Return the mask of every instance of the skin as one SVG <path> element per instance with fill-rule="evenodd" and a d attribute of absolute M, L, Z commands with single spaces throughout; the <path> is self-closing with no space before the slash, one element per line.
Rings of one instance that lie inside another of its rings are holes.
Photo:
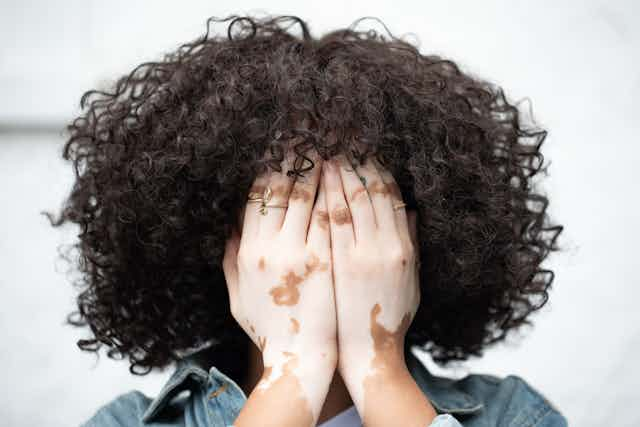
<path fill-rule="evenodd" d="M 401 195 L 391 174 L 371 159 L 354 171 L 343 155 L 327 161 L 315 156 L 316 167 L 302 179 L 285 177 L 294 156 L 290 153 L 283 162 L 283 172 L 273 172 L 257 177 L 252 192 L 268 185 L 276 189 L 269 204 L 289 204 L 288 209 L 268 208 L 265 216 L 258 213 L 259 203 L 248 203 L 242 215 L 240 232 L 234 231 L 228 242 L 223 263 L 233 316 L 251 338 L 249 380 L 243 386 L 249 397 L 233 425 L 314 426 L 354 404 L 367 427 L 396 425 L 425 427 L 436 417 L 436 412 L 409 373 L 404 358 L 403 345 L 406 332 L 416 312 L 420 300 L 415 239 L 415 216 L 403 208 L 394 210 L 392 205 L 401 201 Z M 366 177 L 368 191 L 364 187 L 358 175 Z"/>

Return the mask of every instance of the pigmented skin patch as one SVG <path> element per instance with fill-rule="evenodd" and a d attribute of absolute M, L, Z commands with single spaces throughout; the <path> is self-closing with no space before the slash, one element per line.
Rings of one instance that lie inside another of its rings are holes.
<path fill-rule="evenodd" d="M 264 257 L 260 257 L 258 264 L 258 269 L 260 270 L 264 270 L 265 268 L 265 262 Z"/>
<path fill-rule="evenodd" d="M 299 294 L 298 285 L 304 281 L 303 276 L 297 275 L 294 271 L 290 271 L 282 277 L 282 283 L 278 286 L 272 288 L 269 293 L 272 295 L 274 303 L 277 305 L 296 305 L 299 299 Z"/>
<path fill-rule="evenodd" d="M 291 190 L 291 186 L 284 184 L 280 185 L 272 186 L 272 190 L 271 203 L 275 201 L 279 202 L 285 202 L 289 197 Z"/>
<path fill-rule="evenodd" d="M 311 193 L 307 189 L 303 188 L 299 185 L 294 185 L 294 186 L 289 197 L 291 201 L 292 200 L 296 200 L 300 199 L 304 202 L 306 202 L 310 201 L 311 197 Z"/>
<path fill-rule="evenodd" d="M 392 196 L 393 197 L 395 202 L 399 202 L 402 201 L 402 194 L 400 189 L 398 185 L 395 181 L 391 181 L 384 184 L 388 187 L 388 191 Z"/>
<path fill-rule="evenodd" d="M 292 414 L 295 410 L 295 416 L 289 417 L 295 423 L 278 425 L 285 427 L 313 426 L 313 413 L 300 382 L 294 371 L 298 364 L 298 358 L 294 353 L 283 351 L 283 354 L 289 358 L 283 366 L 281 376 L 271 382 L 266 388 L 257 386 L 267 384 L 273 371 L 271 366 L 264 367 L 262 378 L 252 392 L 250 398 L 245 405 L 252 405 L 251 410 L 243 410 L 233 424 L 241 426 L 274 425 L 265 422 L 265 414 L 271 413 L 276 414 L 283 413 Z M 275 396 L 286 396 L 286 399 L 269 399 L 269 404 L 267 408 L 264 396 L 271 393 Z M 258 396 L 253 397 L 254 393 Z"/>
<path fill-rule="evenodd" d="M 370 331 L 374 348 L 374 356 L 370 364 L 370 372 L 363 382 L 364 394 L 364 409 L 363 425 L 367 425 L 367 414 L 379 413 L 379 408 L 388 404 L 384 391 L 387 385 L 399 381 L 406 382 L 411 381 L 411 376 L 397 375 L 406 369 L 403 341 L 406 333 L 411 323 L 411 312 L 406 313 L 396 331 L 389 331 L 376 320 L 382 309 L 377 302 L 370 312 Z M 400 425 L 409 425 L 404 422 L 396 419 Z M 415 408 L 419 408 L 420 402 L 416 402 Z M 411 414 L 407 414 L 407 420 L 411 420 Z M 390 425 L 395 423 L 392 419 Z M 390 411 L 391 414 L 397 411 Z"/>
<path fill-rule="evenodd" d="M 349 208 L 347 207 L 340 207 L 342 208 L 337 208 L 332 211 L 330 216 L 335 224 L 338 225 L 351 224 L 352 220 Z"/>
<path fill-rule="evenodd" d="M 313 254 L 312 253 L 310 262 L 305 263 L 305 271 L 303 275 L 299 275 L 292 271 L 287 272 L 286 274 L 282 276 L 280 284 L 270 289 L 269 293 L 273 298 L 274 303 L 277 305 L 293 305 L 297 304 L 300 296 L 299 285 L 302 283 L 316 270 L 323 271 L 327 269 L 329 264 L 327 263 L 321 263 L 317 255 Z"/>
<path fill-rule="evenodd" d="M 328 229 L 329 220 L 329 216 L 327 212 L 326 211 L 318 210 L 317 213 L 317 223 L 320 228 L 324 230 Z"/>
<path fill-rule="evenodd" d="M 361 186 L 352 193 L 350 197 L 350 202 L 354 202 L 358 196 L 359 196 L 362 194 L 366 194 L 366 190 L 368 190 L 363 186 Z"/>
<path fill-rule="evenodd" d="M 389 188 L 382 182 L 378 180 L 376 180 L 369 185 L 368 188 L 370 194 L 380 194 L 386 197 L 390 192 Z"/>
<path fill-rule="evenodd" d="M 297 334 L 299 331 L 300 325 L 299 327 L 299 323 L 296 318 L 291 317 L 290 319 L 291 323 L 291 329 L 293 334 Z"/>

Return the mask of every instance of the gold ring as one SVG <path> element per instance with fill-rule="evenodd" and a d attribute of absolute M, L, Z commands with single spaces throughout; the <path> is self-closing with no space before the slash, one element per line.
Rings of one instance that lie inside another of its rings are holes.
<path fill-rule="evenodd" d="M 261 204 L 259 211 L 262 215 L 266 215 L 267 213 L 266 207 L 283 208 L 287 208 L 289 204 L 281 205 L 267 205 L 267 203 L 271 198 L 273 193 L 270 187 L 266 186 L 264 191 L 262 194 L 257 192 L 250 192 L 248 196 L 249 201 L 248 199 L 247 203 L 258 202 Z"/>
<path fill-rule="evenodd" d="M 393 207 L 395 211 L 396 210 L 402 208 L 406 206 L 406 203 L 402 202 L 401 202 L 397 204 L 396 203 Z"/>
<path fill-rule="evenodd" d="M 277 208 L 286 208 L 289 206 L 287 205 L 270 205 L 262 204 L 259 209 L 259 211 L 262 215 L 266 215 L 267 213 L 266 207 L 267 209 L 267 207 L 272 208 L 270 207 Z"/>

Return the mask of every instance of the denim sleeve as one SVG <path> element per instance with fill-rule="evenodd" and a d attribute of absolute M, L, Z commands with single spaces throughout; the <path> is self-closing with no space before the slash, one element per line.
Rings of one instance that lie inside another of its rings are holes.
<path fill-rule="evenodd" d="M 80 427 L 140 427 L 142 414 L 149 405 L 151 400 L 139 391 L 132 391 L 121 395 L 102 407 L 89 419 L 82 423 Z"/>
<path fill-rule="evenodd" d="M 428 427 L 462 427 L 458 420 L 455 419 L 452 415 L 448 414 L 440 414 L 436 416 Z"/>
<path fill-rule="evenodd" d="M 567 427 L 568 423 L 565 417 L 557 411 L 552 409 L 548 412 L 545 415 L 536 425 L 536 427 Z"/>

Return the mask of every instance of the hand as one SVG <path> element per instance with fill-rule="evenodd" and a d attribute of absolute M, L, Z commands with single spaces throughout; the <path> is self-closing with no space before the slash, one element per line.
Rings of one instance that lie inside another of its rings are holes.
<path fill-rule="evenodd" d="M 337 363 L 336 320 L 333 291 L 329 232 L 324 193 L 320 191 L 315 206 L 314 200 L 320 177 L 322 157 L 311 155 L 316 167 L 295 180 L 285 175 L 295 157 L 290 151 L 282 165 L 282 172 L 273 171 L 256 178 L 251 191 L 262 194 L 267 184 L 273 191 L 264 216 L 259 211 L 260 203 L 248 203 L 245 208 L 241 236 L 235 230 L 227 243 L 223 264 L 229 295 L 232 315 L 262 352 L 264 373 L 235 422 L 234 426 L 275 425 L 314 425 L 317 420 Z M 284 205 L 288 203 L 288 208 L 268 207 L 273 204 Z"/>
<path fill-rule="evenodd" d="M 408 216 L 404 207 L 396 210 L 393 206 L 402 201 L 401 193 L 392 175 L 371 157 L 357 171 L 367 182 L 366 188 L 343 154 L 335 158 L 324 163 L 321 190 L 326 192 L 326 201 L 329 214 L 337 317 L 338 321 L 339 371 L 365 424 L 369 427 L 376 425 L 427 425 L 436 415 L 434 410 L 409 373 L 404 358 L 404 338 L 420 303 L 420 292 L 418 276 L 415 211 Z"/>

